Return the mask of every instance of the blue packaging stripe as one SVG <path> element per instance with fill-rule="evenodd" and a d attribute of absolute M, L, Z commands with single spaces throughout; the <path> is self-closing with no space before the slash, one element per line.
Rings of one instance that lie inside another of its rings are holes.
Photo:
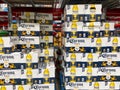
<path fill-rule="evenodd" d="M 76 18 L 75 19 L 74 15 L 66 15 L 66 19 L 65 17 L 66 21 L 68 21 L 69 22 L 74 20 L 86 22 L 91 21 L 92 17 L 91 18 L 90 14 L 86 15 L 88 14 L 84 15 L 86 14 L 78 14 Z M 93 18 L 96 22 L 100 22 L 101 20 L 102 14 L 95 14 L 95 18 L 94 16 Z"/>
<path fill-rule="evenodd" d="M 100 82 L 99 81 L 105 82 L 103 81 L 119 81 L 120 81 L 120 76 L 110 76 L 112 77 L 108 80 L 106 78 L 106 76 L 102 75 L 104 76 L 92 76 L 90 80 L 93 82 L 96 81 Z M 88 78 L 85 76 L 76 76 L 75 79 L 76 82 L 87 82 Z M 65 82 L 69 82 L 71 81 L 71 77 L 70 76 L 66 76 L 65 78 Z M 112 80 L 112 78 L 115 78 L 115 80 Z M 67 80 L 68 81 L 66 81 L 66 80 Z"/>
<path fill-rule="evenodd" d="M 72 52 L 77 53 L 97 53 L 98 51 L 97 52 L 97 47 L 79 47 L 79 50 L 75 50 L 75 47 L 64 47 L 64 48 L 66 51 L 66 53 L 74 53 Z M 114 51 L 113 47 L 101 47 L 99 51 L 99 52 L 103 53 L 101 52 L 108 53 L 113 52 Z M 117 47 L 116 48 L 116 52 L 120 52 L 120 46 L 119 46 Z M 71 50 L 72 50 L 72 51 L 71 52 Z"/>
<path fill-rule="evenodd" d="M 76 31 L 76 35 L 75 33 L 76 38 L 89 38 L 90 34 L 89 32 L 81 31 Z M 106 37 L 106 35 L 105 31 L 94 31 L 92 35 L 94 38 L 102 37 Z M 71 34 L 73 33 L 69 31 L 65 31 L 64 34 L 65 34 L 64 38 L 70 38 L 75 35 Z M 116 34 L 114 33 L 117 31 L 114 30 L 115 31 L 110 31 L 108 32 L 108 36 L 110 37 L 117 36 L 115 35 L 120 36 Z"/>
<path fill-rule="evenodd" d="M 27 32 L 25 31 L 18 31 L 18 36 L 36 36 L 40 36 L 40 31 L 34 31 L 30 32 L 30 35 L 27 35 Z"/>
<path fill-rule="evenodd" d="M 45 22 L 42 22 L 42 20 L 37 20 L 37 23 L 40 23 L 42 25 L 49 25 L 53 24 L 53 21 L 51 20 L 45 20 Z"/>
<path fill-rule="evenodd" d="M 120 67 L 120 61 L 112 61 L 111 65 L 107 65 L 107 61 L 99 61 L 97 62 L 92 62 L 91 65 L 93 68 L 96 67 Z M 76 68 L 87 68 L 88 65 L 89 67 L 89 63 L 87 62 L 81 62 L 83 61 L 79 62 L 77 62 L 79 61 L 75 62 L 74 66 L 75 64 Z M 70 68 L 72 65 L 72 63 L 70 62 L 65 62 L 65 66 L 66 68 Z M 105 66 L 105 64 L 106 64 L 106 65 Z"/>
<path fill-rule="evenodd" d="M 22 49 L 23 49 L 27 48 L 26 44 L 18 44 L 17 47 L 17 48 L 21 50 Z M 30 48 L 33 49 L 40 49 L 40 45 L 38 44 L 39 45 L 35 44 L 33 45 L 32 43 Z M 26 47 L 23 48 L 22 46 L 24 45 Z M 32 48 L 32 44 L 34 47 L 35 48 Z"/>
<path fill-rule="evenodd" d="M 40 36 L 53 36 L 53 31 L 45 31 L 45 33 L 42 33 L 42 31 L 40 31 Z"/>
<path fill-rule="evenodd" d="M 100 22 L 101 20 L 102 15 L 100 14 L 96 14 L 94 18 L 93 19 L 95 19 L 96 22 Z M 92 17 L 91 18 L 90 14 L 86 15 L 84 17 L 84 22 L 87 22 L 92 20 Z"/>
<path fill-rule="evenodd" d="M 26 63 L 9 63 L 9 67 L 8 68 L 4 67 L 4 63 L 1 63 L 0 66 L 1 66 L 0 70 L 7 70 L 5 69 L 9 70 L 14 69 L 12 70 L 25 69 L 28 67 Z M 33 69 L 38 69 L 38 63 L 31 63 L 30 67 Z M 22 67 L 22 68 L 21 69 L 21 67 Z"/>
<path fill-rule="evenodd" d="M 39 57 L 39 61 L 43 61 L 47 59 L 44 57 Z M 54 55 L 53 57 L 51 56 L 47 58 L 49 59 L 47 60 L 53 61 L 54 59 Z"/>
<path fill-rule="evenodd" d="M 49 43 L 46 45 L 46 43 L 40 43 L 40 48 L 45 49 L 46 46 L 48 46 L 49 48 L 54 47 L 54 43 Z"/>
<path fill-rule="evenodd" d="M 66 15 L 66 18 L 65 18 L 67 22 L 69 22 L 75 20 L 74 16 L 72 15 Z M 82 15 L 77 15 L 76 20 L 79 21 L 84 21 L 84 15 L 80 14 Z"/>

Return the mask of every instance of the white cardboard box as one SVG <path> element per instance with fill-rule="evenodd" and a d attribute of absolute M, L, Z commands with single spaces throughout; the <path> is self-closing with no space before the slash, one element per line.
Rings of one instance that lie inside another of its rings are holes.
<path fill-rule="evenodd" d="M 43 31 L 53 31 L 53 26 L 51 25 L 40 25 L 40 30 Z"/>
<path fill-rule="evenodd" d="M 102 14 L 102 5 L 100 4 L 85 4 L 84 6 L 85 14 L 93 14 L 91 13 L 98 14 Z M 94 10 L 96 11 L 92 10 L 91 11 L 91 6 L 94 5 L 96 9 Z"/>
<path fill-rule="evenodd" d="M 49 20 L 53 20 L 53 15 L 48 13 L 37 13 L 36 16 L 36 20 L 43 20 L 41 19 Z"/>
<path fill-rule="evenodd" d="M 18 27 L 18 31 L 29 31 L 27 32 L 34 31 L 40 31 L 40 27 L 39 23 L 21 23 Z"/>
<path fill-rule="evenodd" d="M 72 15 L 70 14 L 84 14 L 84 5 L 66 5 L 64 10 L 64 14 L 68 15 L 68 14 Z M 78 11 L 75 11 L 75 9 L 77 6 Z"/>
<path fill-rule="evenodd" d="M 64 22 L 63 26 L 63 30 L 66 31 L 75 31 L 73 30 L 78 31 L 83 31 L 83 22 L 71 22 L 67 23 L 69 22 Z M 78 26 L 76 27 L 78 28 L 73 28 L 72 25 Z"/>

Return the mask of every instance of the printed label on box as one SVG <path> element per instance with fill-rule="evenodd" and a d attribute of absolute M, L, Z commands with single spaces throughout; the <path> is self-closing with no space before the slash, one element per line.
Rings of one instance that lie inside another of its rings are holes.
<path fill-rule="evenodd" d="M 21 23 L 18 28 L 18 31 L 40 31 L 40 27 L 39 23 Z"/>

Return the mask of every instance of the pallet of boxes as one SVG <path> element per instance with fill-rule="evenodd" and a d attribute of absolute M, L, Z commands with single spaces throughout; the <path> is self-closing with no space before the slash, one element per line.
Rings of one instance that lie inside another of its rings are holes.
<path fill-rule="evenodd" d="M 21 81 L 20 82 L 21 86 L 20 84 L 20 88 L 22 88 L 22 90 L 30 90 L 28 89 L 32 90 L 34 87 L 34 85 L 41 85 L 42 83 L 42 79 L 40 78 L 41 74 L 42 73 L 39 73 L 38 65 L 39 59 L 38 61 L 39 57 L 39 53 L 40 45 L 39 46 L 40 40 L 39 36 L 40 34 L 40 28 L 38 23 L 22 23 L 18 25 L 18 38 L 19 36 L 18 41 L 17 47 L 19 51 L 20 53 L 21 51 L 21 59 L 19 63 L 20 63 L 21 76 L 20 77 Z"/>
<path fill-rule="evenodd" d="M 15 52 L 16 50 L 17 36 L 1 36 L 0 39 L 0 90 L 14 90 L 15 86 L 18 84 L 17 81 L 19 79 L 20 75 L 20 69 L 18 67 L 18 62 L 17 64 L 16 60 L 20 60 L 20 55 L 19 57 L 20 53 L 19 52 Z"/>
<path fill-rule="evenodd" d="M 43 72 L 43 76 L 44 80 L 43 82 L 46 88 L 46 89 L 51 90 L 56 90 L 56 86 L 55 75 L 55 71 L 56 67 L 55 69 L 54 58 L 54 53 L 53 38 L 53 25 L 52 27 L 53 21 L 53 16 L 52 14 L 44 13 L 37 13 L 36 16 L 36 20 L 40 25 L 40 30 L 41 28 L 40 35 L 40 52 L 39 57 L 40 67 Z"/>
<path fill-rule="evenodd" d="M 102 12 L 101 13 L 102 5 L 98 4 L 86 4 L 84 5 L 66 5 L 64 13 L 65 21 L 63 25 L 63 28 L 65 36 L 63 39 L 64 47 L 63 45 L 64 53 L 64 61 L 62 65 L 64 69 L 64 70 L 60 72 L 61 84 L 61 90 L 118 90 L 120 89 L 119 78 L 120 77 L 119 72 L 120 71 L 119 64 L 119 60 L 118 60 L 120 56 L 119 53 L 120 52 L 119 37 L 116 32 L 114 27 L 114 23 L 112 22 L 101 22 L 101 18 Z"/>

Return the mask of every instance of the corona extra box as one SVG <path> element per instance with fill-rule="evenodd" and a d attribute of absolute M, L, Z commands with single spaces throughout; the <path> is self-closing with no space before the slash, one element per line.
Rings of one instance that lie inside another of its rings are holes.
<path fill-rule="evenodd" d="M 56 84 L 36 84 L 32 85 L 32 86 L 31 90 L 41 89 L 50 90 L 56 90 L 55 85 Z"/>
<path fill-rule="evenodd" d="M 44 13 L 37 13 L 36 15 L 36 19 L 38 23 L 43 24 L 49 24 L 47 25 L 53 24 L 52 19 L 53 21 L 53 15 L 52 14 Z"/>
<path fill-rule="evenodd" d="M 55 55 L 53 55 L 54 53 L 54 49 L 52 48 L 48 49 L 50 48 L 46 49 L 44 49 L 43 48 L 42 53 L 40 53 L 40 57 L 50 56 L 48 57 L 53 56 Z"/>
<path fill-rule="evenodd" d="M 17 88 L 14 90 L 31 90 L 31 85 L 26 85 L 22 84 L 24 85 L 18 85 L 14 86 Z"/>
<path fill-rule="evenodd" d="M 63 41 L 64 39 L 63 43 L 65 47 L 73 47 L 78 46 L 85 47 L 86 46 L 87 47 L 91 45 L 90 43 L 92 42 L 90 40 L 92 39 L 88 38 L 68 38 L 70 39 L 64 38 Z"/>
<path fill-rule="evenodd" d="M 109 75 L 109 80 L 110 78 L 110 76 L 119 76 L 119 69 L 120 71 L 119 67 L 99 67 L 97 73 L 98 71 L 97 75 L 100 76 L 105 76 Z"/>
<path fill-rule="evenodd" d="M 101 23 L 99 22 L 86 22 L 85 25 L 87 27 L 100 27 L 101 25 Z"/>
<path fill-rule="evenodd" d="M 21 57 L 21 53 L 19 52 L 14 52 L 16 53 L 6 54 L 1 54 L 0 57 L 0 64 L 1 62 L 0 66 L 0 70 L 16 70 L 20 69 L 19 65 L 20 67 Z"/>
<path fill-rule="evenodd" d="M 21 16 L 21 19 L 28 19 L 26 18 L 33 19 L 34 21 L 35 17 L 35 13 L 33 12 L 23 12 Z"/>
<path fill-rule="evenodd" d="M 112 37 L 115 36 L 116 32 L 114 27 L 114 23 L 112 22 L 106 22 L 102 23 L 102 25 L 100 31 L 101 29 L 100 34 L 100 36 L 105 37 L 110 37 L 108 36 Z"/>
<path fill-rule="evenodd" d="M 105 37 L 101 37 L 103 38 L 94 38 L 94 40 L 91 44 L 91 46 L 96 47 L 116 47 L 120 46 L 119 41 L 120 43 L 119 37 L 109 37 L 111 38 Z"/>
<path fill-rule="evenodd" d="M 37 23 L 21 23 L 18 27 L 18 36 L 39 36 L 40 34 L 40 25 Z"/>
<path fill-rule="evenodd" d="M 72 14 L 74 15 L 70 14 L 72 15 L 65 15 L 64 18 L 66 22 L 72 22 L 70 21 L 78 22 L 81 21 L 79 22 L 83 21 L 81 22 L 85 21 L 85 15 L 83 14 Z"/>
<path fill-rule="evenodd" d="M 115 23 L 113 22 L 104 22 L 101 28 L 101 30 L 107 30 L 105 29 L 111 30 L 115 30 L 115 26 L 114 28 Z"/>
<path fill-rule="evenodd" d="M 72 21 L 74 22 L 64 22 L 63 26 L 63 30 L 66 31 L 83 31 L 83 22 L 76 22 Z"/>
<path fill-rule="evenodd" d="M 84 21 L 95 21 L 93 22 L 97 21 L 101 21 L 102 10 L 101 12 L 102 8 L 102 5 L 100 4 L 85 4 L 85 14 Z"/>
<path fill-rule="evenodd" d="M 65 51 L 63 51 L 64 55 L 64 60 L 67 62 L 71 62 L 69 61 L 73 62 L 71 61 L 80 62 L 90 62 L 88 61 L 94 62 L 98 62 L 98 58 L 100 57 L 99 53 L 77 53 L 71 52 L 73 53 L 68 53 L 68 54 L 67 56 Z"/>
<path fill-rule="evenodd" d="M 115 52 L 111 52 L 113 53 L 104 53 L 100 54 L 99 59 L 99 61 L 109 61 L 107 60 L 114 61 L 119 61 L 120 56 L 119 53 Z"/>
<path fill-rule="evenodd" d="M 2 90 L 13 90 L 13 85 L 1 85 L 0 88 Z"/>
<path fill-rule="evenodd" d="M 93 14 L 91 13 L 96 14 L 102 14 L 102 5 L 100 4 L 85 4 L 84 6 L 85 14 Z"/>
<path fill-rule="evenodd" d="M 51 25 L 40 25 L 41 32 L 42 31 L 53 31 L 53 26 Z"/>
<path fill-rule="evenodd" d="M 16 63 L 20 61 L 21 60 L 21 56 L 20 52 L 13 52 L 15 53 L 7 54 L 1 54 L 0 57 L 0 63 L 5 63 L 3 62 L 8 61 L 10 63 Z"/>
<path fill-rule="evenodd" d="M 21 76 L 21 72 L 19 68 L 19 70 L 15 69 L 17 70 L 0 70 L 0 79 L 6 79 L 6 83 L 8 78 L 8 80 L 12 78 L 13 78 L 13 79 L 22 77 Z"/>
<path fill-rule="evenodd" d="M 81 76 L 88 76 L 90 70 L 91 77 L 92 76 L 98 76 L 97 70 L 98 72 L 98 67 L 91 68 L 93 67 L 91 66 L 92 67 L 89 66 L 85 68 L 86 67 L 74 66 L 69 67 L 71 68 L 66 68 L 64 74 L 65 72 L 65 76 L 73 76 L 74 73 L 74 76 L 78 76 L 76 77 Z M 89 67 L 90 67 L 90 68 L 89 69 Z"/>
<path fill-rule="evenodd" d="M 35 36 L 30 37 L 32 36 L 22 36 L 20 37 L 19 38 L 19 43 L 17 45 L 19 49 L 23 49 L 27 48 L 38 49 L 40 46 L 39 47 L 40 41 L 39 37 Z"/>
<path fill-rule="evenodd" d="M 26 62 L 31 63 L 38 63 L 39 59 L 38 61 L 39 57 L 39 56 L 37 52 L 31 52 L 27 54 L 22 54 L 22 58 L 20 62 L 21 63 L 28 63 Z"/>
<path fill-rule="evenodd" d="M 16 45 L 15 41 L 12 41 L 11 37 L 0 37 L 0 51 L 1 55 L 3 53 L 9 53 L 14 52 L 16 48 L 15 47 L 15 43 Z"/>
<path fill-rule="evenodd" d="M 33 71 L 31 68 L 31 74 L 32 72 L 31 77 L 34 78 L 44 78 L 44 73 L 45 69 L 39 69 L 41 70 L 37 69 L 33 69 Z M 48 71 L 49 69 L 48 73 L 49 71 L 49 77 L 53 78 L 51 77 L 55 78 L 55 69 L 49 68 Z M 28 76 L 28 74 L 27 74 L 29 70 L 27 68 L 25 71 L 24 69 L 24 74 L 21 74 L 21 78 L 27 78 Z M 29 74 L 29 76 L 30 76 L 30 75 Z"/>
<path fill-rule="evenodd" d="M 77 5 L 66 5 L 64 11 L 65 16 L 66 15 L 79 14 L 83 14 L 84 16 L 84 5 L 79 5 L 75 4 Z"/>
<path fill-rule="evenodd" d="M 75 90 L 87 90 L 89 88 L 91 90 L 99 90 L 97 89 L 102 90 L 110 90 L 108 89 L 114 90 L 115 88 L 115 90 L 119 89 L 119 85 L 120 85 L 118 82 L 108 82 L 107 86 L 106 84 L 105 86 L 105 82 L 92 82 L 92 86 L 91 84 L 90 86 L 88 82 L 77 82 L 73 83 L 70 82 L 66 83 L 66 87 L 65 85 L 66 90 L 72 90 L 70 89 Z"/>
<path fill-rule="evenodd" d="M 53 43 L 53 36 L 44 36 L 42 37 L 41 38 L 40 43 Z"/>

